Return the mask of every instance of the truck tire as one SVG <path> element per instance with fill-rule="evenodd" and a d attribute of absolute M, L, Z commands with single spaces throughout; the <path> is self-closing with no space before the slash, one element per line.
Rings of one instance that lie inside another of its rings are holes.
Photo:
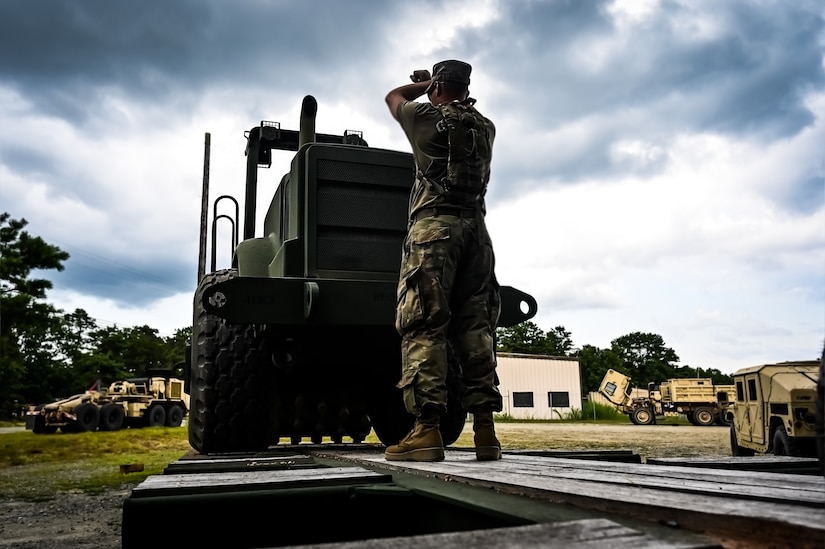
<path fill-rule="evenodd" d="M 754 450 L 740 446 L 738 443 L 734 425 L 730 424 L 730 438 L 731 452 L 732 456 L 754 456 Z"/>
<path fill-rule="evenodd" d="M 716 420 L 716 415 L 710 407 L 702 406 L 694 410 L 693 417 L 696 425 L 701 426 L 708 426 L 713 425 Z"/>
<path fill-rule="evenodd" d="M 121 405 L 113 403 L 107 403 L 101 407 L 100 412 L 99 429 L 102 431 L 115 431 L 119 430 L 123 427 L 125 418 L 125 410 Z"/>
<path fill-rule="evenodd" d="M 94 404 L 87 402 L 78 406 L 76 410 L 76 422 L 75 422 L 72 430 L 76 432 L 86 432 L 95 431 L 98 427 L 100 417 L 99 408 Z"/>
<path fill-rule="evenodd" d="M 686 417 L 688 421 L 691 425 L 697 425 L 693 412 L 686 412 Z"/>
<path fill-rule="evenodd" d="M 181 426 L 184 414 L 181 406 L 177 404 L 172 404 L 168 409 L 166 413 L 166 426 L 171 427 L 179 427 Z"/>
<path fill-rule="evenodd" d="M 165 425 L 166 421 L 166 411 L 161 404 L 153 404 L 147 411 L 145 415 L 145 422 L 148 427 L 160 427 Z"/>
<path fill-rule="evenodd" d="M 237 269 L 227 269 L 205 274 L 195 293 L 192 344 L 190 408 L 188 426 L 189 441 L 193 448 L 202 453 L 259 451 L 267 448 L 274 440 L 277 424 L 277 390 L 265 343 L 265 326 L 246 324 L 230 324 L 221 318 L 207 313 L 202 303 L 205 290 L 214 284 L 238 277 Z"/>
<path fill-rule="evenodd" d="M 773 453 L 777 456 L 798 456 L 799 454 L 797 444 L 788 436 L 784 426 L 780 425 L 776 429 L 773 436 Z"/>
<path fill-rule="evenodd" d="M 655 416 L 650 408 L 646 407 L 640 407 L 635 409 L 634 409 L 631 416 L 637 425 L 649 425 L 655 423 Z"/>
<path fill-rule="evenodd" d="M 720 410 L 717 414 L 715 423 L 722 426 L 726 426 L 726 427 L 731 425 L 731 420 L 729 416 L 727 410 Z"/>
<path fill-rule="evenodd" d="M 47 426 L 45 422 L 45 417 L 39 416 L 34 419 L 34 424 L 32 430 L 34 434 L 52 434 L 56 432 L 57 428 L 53 426 Z"/>

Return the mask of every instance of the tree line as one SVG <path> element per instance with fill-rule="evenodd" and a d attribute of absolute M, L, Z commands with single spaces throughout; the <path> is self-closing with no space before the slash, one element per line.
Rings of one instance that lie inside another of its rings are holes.
<path fill-rule="evenodd" d="M 183 366 L 192 330 L 191 326 L 176 330 L 173 336 L 165 337 L 149 326 L 127 327 L 102 327 L 81 308 L 67 313 L 46 302 L 46 292 L 53 287 L 50 280 L 32 276 L 50 270 L 62 271 L 70 257 L 68 253 L 27 232 L 25 219 L 14 219 L 6 212 L 0 216 L 0 418 L 8 417 L 22 406 L 48 402 L 85 391 L 99 379 L 105 384 L 116 380 L 147 376 L 151 369 L 171 369 L 176 376 L 184 376 Z M 648 382 L 677 377 L 710 377 L 717 383 L 732 383 L 732 378 L 716 369 L 699 369 L 675 365 L 680 359 L 658 334 L 634 332 L 615 339 L 606 350 L 590 345 L 575 347 L 570 333 L 562 325 L 545 332 L 530 321 L 509 328 L 500 328 L 497 333 L 497 350 L 505 352 L 574 357 L 579 359 L 584 393 L 596 390 L 608 367 L 629 375 L 637 386 L 646 387 Z"/>
<path fill-rule="evenodd" d="M 191 327 L 179 329 L 170 337 L 160 336 L 157 330 L 148 326 L 130 327 L 102 327 L 81 308 L 68 313 L 55 307 L 46 301 L 46 292 L 53 287 L 49 280 L 32 276 L 33 271 L 64 270 L 63 263 L 69 259 L 68 253 L 27 232 L 25 219 L 12 219 L 7 212 L 0 215 L 0 417 L 8 417 L 25 405 L 49 402 L 85 391 L 98 380 L 108 383 L 116 380 L 146 376 L 152 368 L 172 369 L 175 375 L 183 375 L 182 365 L 191 335 Z"/>
<path fill-rule="evenodd" d="M 583 392 L 597 391 L 601 381 L 608 369 L 619 371 L 630 377 L 635 387 L 646 388 L 650 382 L 659 382 L 673 378 L 691 378 L 696 377 L 711 378 L 715 384 L 733 384 L 733 377 L 714 368 L 696 368 L 688 365 L 680 366 L 676 364 L 680 359 L 674 350 L 666 345 L 661 335 L 651 333 L 635 332 L 613 339 L 609 348 L 603 349 L 590 345 L 584 345 L 580 348 L 575 347 L 570 333 L 562 325 L 545 332 L 530 320 L 510 328 L 500 328 L 497 333 L 497 350 L 503 352 L 534 354 L 578 358 Z"/>

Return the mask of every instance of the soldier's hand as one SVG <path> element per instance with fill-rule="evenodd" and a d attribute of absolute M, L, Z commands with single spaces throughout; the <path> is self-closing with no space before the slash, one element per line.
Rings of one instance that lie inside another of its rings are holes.
<path fill-rule="evenodd" d="M 430 72 L 427 70 L 415 70 L 411 76 L 410 75 L 411 81 L 415 83 L 427 81 L 431 80 Z"/>

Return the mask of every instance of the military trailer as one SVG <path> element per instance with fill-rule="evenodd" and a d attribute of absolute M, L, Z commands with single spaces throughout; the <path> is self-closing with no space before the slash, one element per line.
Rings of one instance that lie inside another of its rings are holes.
<path fill-rule="evenodd" d="M 814 360 L 760 365 L 742 369 L 733 374 L 736 390 L 730 432 L 731 450 L 733 456 L 744 456 L 756 453 L 772 453 L 777 455 L 817 457 L 816 440 L 816 390 L 820 372 L 820 360 Z"/>
<path fill-rule="evenodd" d="M 246 173 L 242 240 L 234 236 L 231 268 L 215 270 L 215 225 L 222 218 L 229 218 L 237 234 L 239 202 L 226 194 L 214 200 L 212 226 L 212 271 L 199 267 L 199 284 L 195 293 L 189 376 L 192 407 L 189 424 L 189 443 L 201 453 L 258 451 L 282 441 L 295 444 L 305 441 L 362 442 L 372 429 L 383 444 L 396 444 L 411 428 L 415 419 L 405 411 L 398 383 L 400 376 L 400 339 L 394 327 L 397 286 L 403 240 L 406 234 L 408 197 L 415 174 L 412 154 L 369 147 L 360 133 L 347 131 L 342 136 L 315 133 L 316 100 L 307 95 L 302 102 L 299 131 L 281 129 L 279 123 L 264 121 L 246 133 Z M 259 169 L 271 167 L 273 150 L 296 151 L 289 172 L 281 177 L 256 237 L 256 203 Z M 502 305 L 499 326 L 511 326 L 534 317 L 538 307 L 533 297 L 506 285 L 501 288 Z M 448 376 L 449 408 L 441 423 L 445 445 L 456 441 L 464 426 L 466 412 L 459 401 L 460 387 L 455 363 Z M 200 265 L 205 265 L 207 233 L 208 183 L 205 176 Z M 216 213 L 224 197 L 235 203 L 235 216 Z"/>
<path fill-rule="evenodd" d="M 26 428 L 37 434 L 55 433 L 58 429 L 65 432 L 114 431 L 127 427 L 160 426 L 179 427 L 189 410 L 189 395 L 184 392 L 184 380 L 170 377 L 167 371 L 154 370 L 146 377 L 115 381 L 105 391 L 92 388 L 82 393 L 50 403 L 32 407 L 26 414 Z"/>
<path fill-rule="evenodd" d="M 716 424 L 727 424 L 727 411 L 734 387 L 730 385 L 714 385 L 710 378 L 673 378 L 659 384 L 651 382 L 643 394 L 635 397 L 630 377 L 609 368 L 599 386 L 599 392 L 603 395 L 621 411 L 629 416 L 632 423 L 639 425 L 655 424 L 657 417 L 678 416 L 683 413 L 691 424 L 699 426 L 708 426 Z"/>

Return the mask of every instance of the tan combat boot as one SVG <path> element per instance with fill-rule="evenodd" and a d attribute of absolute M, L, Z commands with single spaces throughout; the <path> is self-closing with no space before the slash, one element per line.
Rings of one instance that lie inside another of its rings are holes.
<path fill-rule="evenodd" d="M 477 460 L 482 461 L 500 460 L 502 456 L 500 443 L 495 434 L 493 418 L 493 411 L 479 411 L 473 412 L 473 419 L 474 441 Z"/>
<path fill-rule="evenodd" d="M 385 459 L 389 461 L 412 461 L 431 462 L 444 460 L 444 446 L 439 427 L 439 416 L 437 412 L 423 412 L 416 422 L 412 431 L 396 445 L 389 446 L 385 452 Z"/>

